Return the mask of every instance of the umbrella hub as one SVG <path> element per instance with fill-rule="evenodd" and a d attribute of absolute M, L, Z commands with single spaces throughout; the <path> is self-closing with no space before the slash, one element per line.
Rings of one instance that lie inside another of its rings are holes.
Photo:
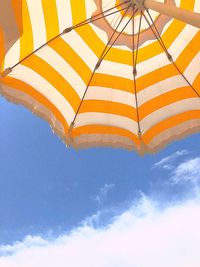
<path fill-rule="evenodd" d="M 118 46 L 123 45 L 133 49 L 133 34 L 135 38 L 134 43 L 135 49 L 138 41 L 138 45 L 139 47 L 144 43 L 149 40 L 157 40 L 157 36 L 155 35 L 155 31 L 152 31 L 152 22 L 160 34 L 165 26 L 171 19 L 170 17 L 161 14 L 159 15 L 155 12 L 150 14 L 151 16 L 151 21 L 145 9 L 146 9 L 144 5 L 149 0 L 112 0 L 109 6 L 107 4 L 109 0 L 95 0 L 96 6 L 96 10 L 91 17 L 95 18 L 90 22 L 102 30 L 107 34 L 109 41 L 110 39 L 115 42 L 111 46 Z M 158 0 L 161 2 L 172 5 L 176 6 L 175 0 Z M 102 18 L 98 19 L 99 14 L 102 14 Z M 148 22 L 147 24 L 146 18 L 143 15 L 147 16 Z M 140 31 L 140 39 L 138 40 L 139 33 Z"/>
<path fill-rule="evenodd" d="M 134 17 L 136 17 L 139 13 L 140 15 L 140 10 L 142 9 L 141 5 L 140 7 L 137 5 L 136 5 L 134 0 L 128 0 L 130 1 L 124 0 L 116 0 L 116 4 L 115 4 L 118 10 L 123 10 L 120 12 L 122 16 L 125 14 L 125 17 L 129 17 L 129 18 L 133 16 L 133 11 L 134 13 Z M 125 9 L 128 8 L 128 10 Z M 136 9 L 137 7 L 137 11 Z"/>
<path fill-rule="evenodd" d="M 140 8 L 144 8 L 144 4 L 145 0 L 131 0 L 129 1 L 133 3 L 132 4 L 136 6 L 136 7 L 142 9 Z"/>

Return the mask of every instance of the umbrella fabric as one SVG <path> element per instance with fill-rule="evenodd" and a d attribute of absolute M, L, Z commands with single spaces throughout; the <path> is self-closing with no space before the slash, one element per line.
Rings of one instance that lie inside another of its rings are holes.
<path fill-rule="evenodd" d="M 8 34 L 8 28 L 6 23 L 0 23 L 0 37 L 1 83 L 0 93 L 13 102 L 23 104 L 35 113 L 48 121 L 55 132 L 64 140 L 67 145 L 77 148 L 95 146 L 109 146 L 133 149 L 141 153 L 146 152 L 153 152 L 170 142 L 191 133 L 200 131 L 200 35 L 199 29 L 176 20 L 149 10 L 138 10 L 131 1 L 117 0 L 22 0 L 22 5 L 17 5 L 20 1 L 2 1 L 11 3 L 8 8 L 0 11 L 0 15 L 6 12 L 8 18 L 11 13 L 16 15 L 12 21 L 16 21 L 15 27 L 21 32 L 12 47 L 8 49 L 6 38 Z M 200 0 L 165 0 L 165 4 L 174 5 L 191 11 L 200 12 Z"/>
<path fill-rule="evenodd" d="M 0 64 L 2 64 L 3 58 L 5 55 L 13 45 L 20 37 L 23 30 L 22 27 L 22 0 L 15 1 L 9 0 L 4 0 L 0 1 L 0 43 L 1 47 L 0 52 Z M 4 50 L 3 52 L 3 48 L 4 46 Z"/>

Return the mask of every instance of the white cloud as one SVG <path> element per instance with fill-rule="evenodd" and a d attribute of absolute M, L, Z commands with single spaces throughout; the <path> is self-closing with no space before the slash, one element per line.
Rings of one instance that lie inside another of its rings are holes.
<path fill-rule="evenodd" d="M 116 186 L 113 184 L 105 184 L 100 190 L 99 194 L 93 199 L 97 201 L 99 205 L 103 203 L 103 202 L 106 198 L 109 192 L 110 191 Z"/>
<path fill-rule="evenodd" d="M 0 246 L 0 267 L 41 267 L 39 266 L 58 267 L 131 267 L 200 267 L 200 233 L 199 229 L 200 221 L 200 198 L 199 194 L 200 170 L 200 158 L 193 158 L 181 163 L 170 171 L 171 174 L 170 179 L 175 184 L 183 182 L 188 182 L 188 190 L 192 191 L 193 199 L 185 200 L 178 204 L 172 203 L 164 208 L 162 203 L 155 202 L 144 196 L 135 204 L 120 215 L 112 219 L 111 223 L 104 227 L 94 227 L 101 216 L 101 211 L 84 221 L 81 227 L 75 229 L 70 233 L 62 235 L 55 239 L 48 240 L 38 236 L 27 236 L 23 242 L 17 242 L 13 245 Z M 188 151 L 182 150 L 175 153 L 167 158 L 161 160 L 157 167 L 162 167 L 178 158 L 179 156 L 186 155 Z M 107 184 L 99 190 L 99 201 L 103 201 L 106 197 L 109 191 L 113 189 L 114 184 Z"/>
<path fill-rule="evenodd" d="M 45 240 L 40 237 L 27 237 L 24 242 L 15 244 L 12 246 L 1 246 L 0 251 L 5 254 L 12 251 L 12 255 L 4 256 L 0 258 L 0 267 L 38 267 L 42 266 L 55 267 L 145 267 L 200 267 L 200 256 L 199 252 L 200 244 L 200 233 L 199 229 L 200 221 L 200 199 L 196 198 L 178 205 L 168 206 L 162 211 L 157 204 L 149 199 L 143 197 L 138 203 L 116 218 L 107 227 L 95 229 L 90 225 L 86 225 L 79 228 L 52 241 Z"/>
<path fill-rule="evenodd" d="M 182 182 L 190 182 L 194 184 L 195 185 L 197 185 L 200 180 L 200 157 L 198 157 L 186 161 L 178 165 L 178 167 L 173 171 L 172 176 L 172 181 L 176 184 Z"/>
<path fill-rule="evenodd" d="M 187 150 L 179 150 L 181 151 L 177 151 L 171 155 L 166 157 L 162 159 L 158 162 L 153 165 L 153 168 L 161 168 L 163 169 L 170 170 L 174 168 L 174 164 L 173 166 L 174 161 L 180 157 L 190 154 L 189 153 Z"/>

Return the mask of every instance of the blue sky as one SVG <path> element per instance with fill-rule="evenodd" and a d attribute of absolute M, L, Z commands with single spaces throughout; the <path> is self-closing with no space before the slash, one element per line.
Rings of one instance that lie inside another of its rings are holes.
<path fill-rule="evenodd" d="M 38 249 L 38 259 L 40 259 L 40 247 L 47 249 L 53 245 L 57 246 L 60 241 L 72 239 L 73 233 L 81 233 L 77 242 L 85 242 L 85 232 L 92 236 L 88 245 L 88 249 L 93 246 L 91 241 L 99 229 L 104 229 L 103 235 L 109 243 L 112 238 L 108 229 L 118 229 L 115 225 L 131 225 L 137 219 L 140 225 L 148 225 L 151 216 L 155 216 L 155 221 L 159 220 L 165 222 L 163 218 L 175 218 L 170 209 L 177 209 L 181 216 L 191 210 L 193 211 L 191 219 L 196 221 L 200 214 L 199 210 L 200 158 L 199 134 L 194 135 L 170 145 L 157 154 L 140 157 L 136 153 L 117 149 L 101 148 L 76 151 L 72 149 L 67 149 L 57 136 L 52 133 L 48 124 L 21 106 L 14 105 L 0 97 L 0 233 L 0 252 L 3 256 L 0 260 L 0 266 L 23 267 L 23 263 L 7 263 L 16 255 L 21 255 L 27 267 L 40 265 L 30 265 L 22 251 L 34 248 Z M 189 221 L 183 230 L 187 235 L 193 237 L 193 233 L 189 231 Z M 117 266 L 111 256 L 109 265 L 103 262 L 101 266 Z M 196 255 L 192 255 L 193 267 L 197 266 L 195 260 Z M 140 220 L 140 213 L 145 215 L 145 222 Z M 136 233 L 135 229 L 130 228 L 130 234 Z M 170 227 L 170 231 L 176 227 L 176 223 Z M 200 244 L 200 238 L 192 243 Z M 163 251 L 167 252 L 167 247 L 163 246 Z M 145 262 L 138 266 L 146 267 Z M 89 266 L 86 258 L 85 266 Z M 90 263 L 95 267 L 99 264 Z M 125 237 L 120 235 L 120 240 Z M 17 249 L 16 244 L 21 244 Z M 71 267 L 78 266 L 74 263 Z M 128 220 L 124 214 L 128 214 Z M 42 260 L 36 263 L 41 264 Z M 196 249 L 196 244 L 192 251 Z"/>

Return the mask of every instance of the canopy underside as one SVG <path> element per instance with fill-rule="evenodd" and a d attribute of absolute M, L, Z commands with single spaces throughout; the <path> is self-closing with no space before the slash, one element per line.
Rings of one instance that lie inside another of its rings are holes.
<path fill-rule="evenodd" d="M 130 14 L 126 17 L 126 10 L 123 5 L 119 6 L 117 1 L 102 1 L 104 13 L 99 25 L 96 21 L 79 25 L 89 17 L 98 18 L 98 1 L 82 1 L 54 0 L 50 1 L 44 0 L 22 0 L 22 10 L 18 10 L 16 6 L 11 6 L 16 16 L 22 11 L 22 22 L 17 24 L 19 29 L 19 35 L 11 49 L 6 49 L 6 28 L 1 28 L 0 43 L 4 53 L 0 54 L 2 75 L 8 70 L 6 74 L 1 76 L 0 93 L 10 101 L 18 104 L 22 104 L 41 117 L 48 121 L 55 133 L 59 135 L 66 144 L 75 148 L 84 148 L 98 146 L 108 146 L 137 151 L 141 154 L 155 152 L 170 142 L 200 131 L 200 33 L 198 29 L 182 22 L 164 17 L 160 17 L 155 13 L 146 13 L 135 16 L 135 25 Z M 200 1 L 192 1 L 182 0 L 175 3 L 183 8 L 199 12 Z M 104 27 L 103 19 L 110 23 L 110 28 Z M 104 17 L 110 12 L 112 20 Z M 144 21 L 147 16 L 151 27 Z M 104 11 L 113 8 L 108 13 Z M 131 26 L 127 23 L 130 19 Z M 36 11 L 38 16 L 34 15 Z"/>

